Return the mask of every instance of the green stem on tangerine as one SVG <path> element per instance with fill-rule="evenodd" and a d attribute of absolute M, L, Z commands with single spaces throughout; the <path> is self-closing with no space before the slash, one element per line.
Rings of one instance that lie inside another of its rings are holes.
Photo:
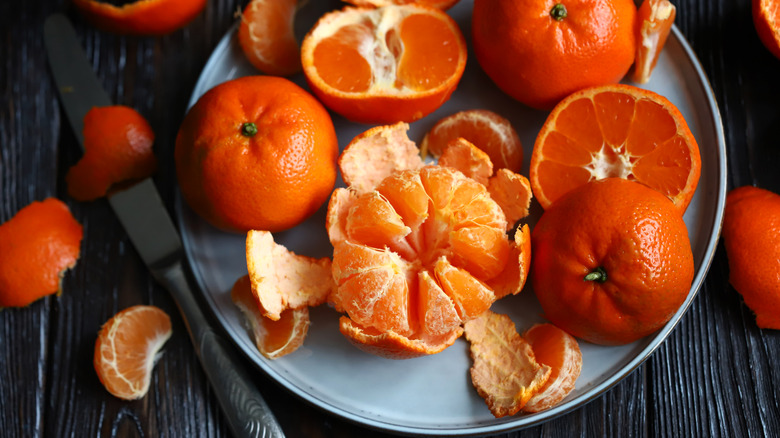
<path fill-rule="evenodd" d="M 252 137 L 257 134 L 258 130 L 256 125 L 252 122 L 247 122 L 242 125 L 241 130 L 241 134 L 247 137 Z"/>
<path fill-rule="evenodd" d="M 565 6 L 561 3 L 557 3 L 551 8 L 550 15 L 557 21 L 561 21 L 567 17 L 567 10 Z"/>
<path fill-rule="evenodd" d="M 597 267 L 592 271 L 584 277 L 584 281 L 596 281 L 600 283 L 603 283 L 607 281 L 607 272 L 601 267 Z"/>

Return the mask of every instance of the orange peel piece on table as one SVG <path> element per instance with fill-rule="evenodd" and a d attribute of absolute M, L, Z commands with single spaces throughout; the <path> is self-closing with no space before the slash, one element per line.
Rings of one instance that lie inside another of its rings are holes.
<path fill-rule="evenodd" d="M 473 361 L 470 372 L 473 385 L 483 399 L 494 416 L 498 418 L 517 414 L 548 380 L 551 370 L 549 366 L 537 363 L 531 346 L 518 333 L 513 322 L 508 316 L 487 311 L 480 316 L 465 323 L 464 328 L 465 337 L 470 343 L 470 351 Z"/>
<path fill-rule="evenodd" d="M 168 34 L 188 24 L 203 10 L 207 2 L 206 0 L 138 0 L 121 6 L 117 6 L 100 0 L 74 0 L 74 4 L 89 21 L 97 27 L 106 31 L 121 34 L 148 35 L 163 35 Z"/>
<path fill-rule="evenodd" d="M 157 168 L 157 160 L 152 150 L 155 135 L 146 119 L 133 109 L 126 106 L 116 105 L 105 107 L 94 107 L 85 115 L 83 133 L 85 153 L 79 161 L 69 169 L 66 178 L 69 195 L 80 201 L 91 201 L 105 196 L 114 185 L 127 181 L 139 180 L 151 176 Z"/>
<path fill-rule="evenodd" d="M 549 366 L 551 370 L 550 377 L 540 389 L 526 404 L 523 408 L 523 412 L 539 412 L 550 408 L 561 402 L 575 387 L 575 383 L 581 372 L 582 366 L 582 356 L 578 343 L 575 338 L 553 324 L 547 323 L 533 325 L 522 336 L 531 346 L 537 362 Z"/>
<path fill-rule="evenodd" d="M 671 30 L 676 14 L 676 8 L 669 0 L 644 0 L 638 10 L 637 18 L 637 48 L 634 69 L 632 73 L 632 81 L 641 84 L 645 84 L 650 80 L 652 72 L 656 65 L 660 54 Z"/>
<path fill-rule="evenodd" d="M 56 293 L 61 293 L 63 276 L 67 270 L 75 266 L 80 256 L 80 247 L 83 236 L 83 227 L 72 215 L 66 204 L 55 198 L 48 198 L 40 202 L 33 202 L 20 210 L 8 221 L 0 225 L 0 307 L 24 307 L 41 298 Z"/>
<path fill-rule="evenodd" d="M 246 244 L 246 259 L 252 293 L 256 298 L 263 316 L 275 321 L 279 320 L 286 309 L 297 309 L 308 306 L 313 307 L 325 302 L 328 296 L 335 287 L 331 273 L 331 261 L 328 257 L 317 259 L 296 254 L 275 242 L 271 233 L 267 231 L 252 230 L 247 233 Z"/>
<path fill-rule="evenodd" d="M 301 71 L 300 46 L 294 35 L 294 19 L 298 9 L 306 0 L 252 0 L 246 6 L 241 16 L 241 20 L 238 31 L 238 41 L 247 58 L 254 67 L 266 74 L 280 76 L 288 76 Z"/>
<path fill-rule="evenodd" d="M 235 282 L 231 292 L 231 297 L 234 303 L 242 312 L 250 327 L 258 351 L 268 359 L 276 359 L 296 351 L 303 343 L 307 334 L 310 323 L 308 306 L 295 309 L 287 309 L 281 312 L 279 320 L 275 321 L 262 315 L 260 304 L 252 292 L 250 276 L 246 275 L 241 277 Z"/>

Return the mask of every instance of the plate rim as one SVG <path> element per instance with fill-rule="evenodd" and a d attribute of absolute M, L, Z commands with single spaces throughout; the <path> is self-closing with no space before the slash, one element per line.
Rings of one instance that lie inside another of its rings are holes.
<path fill-rule="evenodd" d="M 189 235 L 181 233 L 187 264 L 197 284 L 197 292 L 209 305 L 209 311 L 220 324 L 220 329 L 227 333 L 230 340 L 254 367 L 263 371 L 268 378 L 303 401 L 327 413 L 363 427 L 379 431 L 404 435 L 455 436 L 472 436 L 511 432 L 545 423 L 580 408 L 603 395 L 642 365 L 666 340 L 687 311 L 703 285 L 713 261 L 721 233 L 728 183 L 726 143 L 721 114 L 710 82 L 698 58 L 685 37 L 675 24 L 672 25 L 672 34 L 682 48 L 698 78 L 697 84 L 708 103 L 708 111 L 701 116 L 708 115 L 713 126 L 718 150 L 716 215 L 712 220 L 712 232 L 709 237 L 699 271 L 695 277 L 688 295 L 676 313 L 649 341 L 647 346 L 638 352 L 635 357 L 607 379 L 576 398 L 544 411 L 501 423 L 453 428 L 430 428 L 395 424 L 359 415 L 328 403 L 295 386 L 274 370 L 269 368 L 262 362 L 255 360 L 256 352 L 249 351 L 248 347 L 235 339 L 227 328 L 228 323 L 223 315 L 217 312 L 211 294 L 207 293 L 200 269 L 196 269 L 191 259 L 193 250 Z M 187 111 L 200 98 L 194 92 L 205 87 L 207 80 L 206 72 L 211 71 L 217 62 L 218 54 L 225 51 L 238 27 L 236 22 L 227 31 L 212 51 L 197 80 L 187 106 Z M 177 222 L 180 230 L 186 229 L 183 198 L 177 183 L 174 204 Z"/>

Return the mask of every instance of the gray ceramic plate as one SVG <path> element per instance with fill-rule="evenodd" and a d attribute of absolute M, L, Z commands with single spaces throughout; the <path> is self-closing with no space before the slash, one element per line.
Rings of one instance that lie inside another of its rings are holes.
<path fill-rule="evenodd" d="M 695 258 L 696 274 L 688 299 L 667 325 L 653 335 L 627 346 L 605 347 L 582 343 L 583 368 L 574 391 L 559 405 L 545 412 L 495 419 L 471 385 L 468 370 L 471 364 L 466 342 L 462 340 L 438 355 L 403 361 L 386 360 L 358 351 L 338 332 L 338 313 L 325 305 L 313 310 L 309 336 L 299 351 L 275 361 L 266 360 L 256 350 L 239 312 L 228 296 L 233 282 L 246 272 L 244 236 L 227 234 L 210 227 L 181 203 L 179 219 L 188 258 L 207 302 L 236 344 L 257 367 L 292 393 L 332 414 L 369 427 L 402 434 L 469 435 L 505 432 L 540 423 L 564 414 L 596 398 L 635 369 L 663 342 L 690 304 L 703 281 L 717 245 L 726 193 L 726 168 L 725 145 L 719 112 L 706 78 L 688 44 L 676 28 L 667 43 L 650 83 L 645 86 L 667 97 L 681 110 L 701 148 L 702 172 L 699 187 L 685 216 Z M 534 140 L 547 113 L 531 110 L 502 94 L 486 77 L 470 51 L 467 68 L 457 91 L 438 111 L 411 125 L 410 137 L 417 142 L 438 119 L 463 109 L 488 108 L 508 117 L 521 136 L 525 150 L 525 176 Z M 208 61 L 193 92 L 191 105 L 208 89 L 224 81 L 257 72 L 245 60 L 236 40 L 234 28 L 221 40 Z M 324 208 L 297 228 L 275 235 L 275 240 L 300 254 L 318 257 L 329 256 L 332 250 L 324 230 Z M 520 331 L 542 320 L 540 308 L 529 285 L 521 294 L 498 301 L 492 310 L 510 315 Z M 302 35 L 324 11 L 341 6 L 337 1 L 308 2 L 297 19 Z M 369 126 L 355 124 L 333 115 L 341 148 Z M 471 1 L 465 0 L 449 11 L 469 39 Z M 305 87 L 302 75 L 292 79 Z M 534 223 L 539 211 L 537 207 L 529 223 Z"/>

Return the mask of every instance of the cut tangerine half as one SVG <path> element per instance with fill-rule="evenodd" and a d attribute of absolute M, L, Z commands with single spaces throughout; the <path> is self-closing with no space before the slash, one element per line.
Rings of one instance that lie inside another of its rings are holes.
<path fill-rule="evenodd" d="M 250 326 L 256 346 L 261 354 L 267 358 L 274 359 L 287 355 L 297 350 L 303 343 L 307 334 L 310 321 L 308 306 L 297 309 L 286 309 L 282 311 L 278 320 L 273 320 L 262 315 L 260 304 L 252 292 L 249 276 L 245 275 L 236 281 L 231 291 L 231 297 L 236 306 L 241 310 Z"/>
<path fill-rule="evenodd" d="M 574 93 L 559 103 L 549 115 L 536 139 L 530 166 L 530 182 L 534 195 L 544 209 L 565 193 L 590 181 L 614 177 L 637 181 L 658 191 L 671 199 L 681 213 L 685 211 L 693 196 L 701 174 L 701 160 L 698 146 L 681 113 L 668 99 L 654 92 L 623 84 L 616 84 L 590 88 Z"/>
<path fill-rule="evenodd" d="M 437 157 L 441 156 L 450 142 L 458 138 L 464 138 L 486 153 L 490 158 L 496 169 L 506 168 L 514 172 L 519 172 L 522 165 L 523 157 L 522 145 L 518 135 L 508 120 L 498 114 L 488 110 L 477 109 L 462 111 L 448 116 L 438 121 L 424 137 L 420 146 L 423 157 L 430 153 Z"/>
<path fill-rule="evenodd" d="M 301 70 L 300 48 L 294 34 L 294 20 L 299 0 L 252 0 L 245 8 L 241 17 L 241 23 L 238 30 L 238 39 L 241 47 L 248 60 L 261 72 L 271 75 L 286 76 L 294 74 Z"/>
<path fill-rule="evenodd" d="M 557 405 L 574 389 L 575 383 L 581 372 L 582 366 L 582 356 L 576 339 L 553 324 L 536 324 L 526 331 L 522 336 L 530 345 L 534 353 L 537 362 L 550 367 L 551 371 L 549 378 L 545 383 L 523 408 L 524 412 L 539 412 Z"/>
<path fill-rule="evenodd" d="M 401 5 L 413 3 L 432 7 L 443 10 L 446 10 L 457 4 L 459 0 L 342 0 L 348 3 L 358 6 L 366 6 L 381 7 L 391 5 Z"/>
<path fill-rule="evenodd" d="M 126 309 L 116 314 L 102 326 L 95 345 L 94 366 L 100 381 L 113 396 L 128 400 L 140 399 L 148 392 L 152 370 L 159 351 L 172 334 L 171 321 L 164 311 L 154 306 L 138 305 Z"/>
<path fill-rule="evenodd" d="M 438 9 L 415 4 L 407 4 L 370 8 L 349 7 L 324 15 L 302 41 L 301 55 L 304 73 L 313 92 L 330 109 L 353 121 L 376 124 L 414 121 L 432 112 L 448 99 L 456 87 L 464 71 L 467 53 L 465 40 L 456 23 L 445 13 Z"/>
<path fill-rule="evenodd" d="M 656 65 L 661 51 L 671 30 L 676 14 L 676 7 L 667 0 L 644 0 L 638 11 L 637 20 L 639 24 L 637 28 L 637 49 L 634 68 L 632 75 L 632 81 L 642 84 L 650 81 L 651 74 Z"/>

